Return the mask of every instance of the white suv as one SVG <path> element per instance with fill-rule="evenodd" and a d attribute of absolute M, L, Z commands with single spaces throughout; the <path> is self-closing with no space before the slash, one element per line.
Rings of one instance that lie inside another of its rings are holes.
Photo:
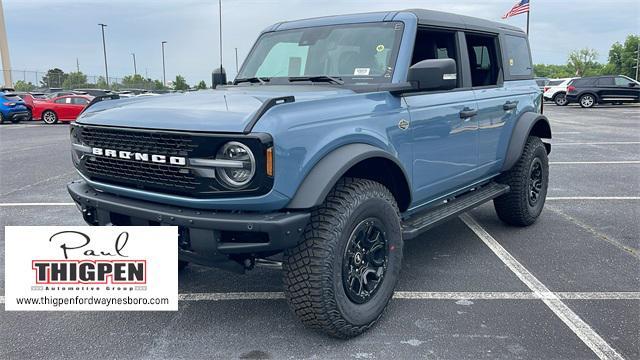
<path fill-rule="evenodd" d="M 543 96 L 545 101 L 553 101 L 556 105 L 561 106 L 567 105 L 566 95 L 567 87 L 572 80 L 577 78 L 563 78 L 561 79 L 551 79 L 548 84 L 544 87 Z"/>

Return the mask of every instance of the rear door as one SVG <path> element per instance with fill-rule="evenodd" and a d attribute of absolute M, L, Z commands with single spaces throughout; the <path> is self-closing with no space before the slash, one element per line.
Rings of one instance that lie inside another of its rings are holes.
<path fill-rule="evenodd" d="M 89 100 L 85 98 L 81 97 L 72 97 L 71 99 L 71 103 L 72 107 L 70 108 L 69 119 L 76 119 L 89 102 Z"/>
<path fill-rule="evenodd" d="M 539 93 L 536 82 L 530 79 L 504 82 L 504 72 L 509 71 L 517 76 L 521 76 L 532 73 L 528 44 L 525 38 L 521 37 L 506 35 L 505 44 L 500 44 L 498 35 L 492 34 L 467 33 L 466 37 L 470 63 L 472 83 L 479 110 L 477 118 L 479 127 L 478 134 L 478 142 L 479 152 L 478 156 L 479 174 L 486 177 L 498 173 L 502 165 L 511 134 L 519 113 L 527 106 L 531 106 L 533 96 Z M 507 53 L 507 65 L 502 63 L 504 58 L 501 54 L 501 45 Z"/>

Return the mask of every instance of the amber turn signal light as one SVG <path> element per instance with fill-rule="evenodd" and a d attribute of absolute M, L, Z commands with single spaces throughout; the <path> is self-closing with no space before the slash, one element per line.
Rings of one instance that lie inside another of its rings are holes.
<path fill-rule="evenodd" d="M 273 147 L 269 147 L 266 151 L 266 172 L 268 176 L 273 176 L 273 170 L 274 172 L 273 163 Z"/>

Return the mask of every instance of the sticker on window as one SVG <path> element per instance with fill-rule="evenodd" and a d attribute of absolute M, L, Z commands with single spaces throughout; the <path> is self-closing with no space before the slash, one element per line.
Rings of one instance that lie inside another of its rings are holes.
<path fill-rule="evenodd" d="M 354 71 L 353 75 L 356 76 L 368 76 L 370 72 L 370 68 L 355 68 Z"/>
<path fill-rule="evenodd" d="M 385 47 L 383 44 L 379 44 L 381 45 L 377 45 L 376 50 L 377 52 L 381 52 L 384 51 Z"/>

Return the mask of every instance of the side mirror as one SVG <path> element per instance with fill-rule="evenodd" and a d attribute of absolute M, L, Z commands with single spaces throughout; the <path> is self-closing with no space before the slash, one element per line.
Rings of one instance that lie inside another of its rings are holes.
<path fill-rule="evenodd" d="M 419 62 L 411 66 L 408 71 L 407 80 L 414 86 L 415 90 L 421 91 L 446 90 L 450 90 L 455 88 L 457 84 L 457 68 L 455 60 L 451 59 L 427 59 Z"/>
<path fill-rule="evenodd" d="M 634 82 L 629 82 L 628 86 L 631 87 L 635 87 L 638 85 Z"/>

